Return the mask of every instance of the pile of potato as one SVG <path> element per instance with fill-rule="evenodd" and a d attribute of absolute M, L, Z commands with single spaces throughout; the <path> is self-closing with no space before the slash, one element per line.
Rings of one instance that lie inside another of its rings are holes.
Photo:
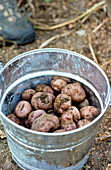
<path fill-rule="evenodd" d="M 52 79 L 50 86 L 48 85 L 42 84 L 38 84 L 35 89 L 27 89 L 21 94 L 22 96 L 22 101 L 19 102 L 16 106 L 13 113 L 9 114 L 7 117 L 16 123 L 27 128 L 37 131 L 55 133 L 68 131 L 76 129 L 88 124 L 91 121 L 98 116 L 98 109 L 93 106 L 89 105 L 89 102 L 87 98 L 86 100 L 86 93 L 84 89 L 80 83 L 78 82 L 73 82 L 68 78 L 53 76 Z"/>

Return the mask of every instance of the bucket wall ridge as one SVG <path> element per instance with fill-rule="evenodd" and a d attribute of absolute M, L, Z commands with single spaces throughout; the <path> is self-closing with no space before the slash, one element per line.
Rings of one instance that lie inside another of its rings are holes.
<path fill-rule="evenodd" d="M 22 130 L 15 126 L 15 127 L 10 123 L 5 120 L 7 119 L 2 119 L 2 123 L 3 123 L 8 135 L 12 138 L 16 140 L 17 142 L 24 143 L 24 145 L 26 145 L 30 147 L 32 147 L 36 149 L 38 146 L 38 149 L 43 149 L 45 148 L 46 150 L 61 149 L 66 147 L 72 147 L 78 145 L 83 142 L 88 138 L 89 138 L 95 134 L 98 128 L 99 124 L 101 120 L 100 120 L 96 122 L 91 126 L 86 128 L 81 131 L 77 132 L 74 132 L 70 134 L 64 134 L 64 132 L 62 136 L 57 136 L 52 134 L 51 136 L 44 136 L 44 133 L 39 134 L 33 133 L 31 133 L 31 129 L 27 134 L 25 131 L 26 128 L 22 129 Z"/>
<path fill-rule="evenodd" d="M 56 151 L 60 152 L 61 151 L 73 149 L 73 148 L 78 146 L 85 142 L 91 138 L 95 137 L 94 136 L 97 131 L 97 129 L 95 129 L 94 132 L 90 133 L 91 134 L 87 136 L 81 140 L 74 142 L 70 143 L 70 142 L 65 145 L 62 144 L 62 140 L 61 139 L 61 143 L 58 143 L 57 141 L 56 145 L 47 145 L 47 140 L 46 143 L 44 145 L 38 144 L 40 145 L 36 144 L 35 143 L 35 147 L 28 142 L 28 139 L 26 143 L 24 140 L 21 140 L 19 141 L 15 138 L 17 137 L 12 136 L 7 130 L 5 131 L 8 137 L 10 137 L 12 140 L 20 145 L 23 145 L 23 147 L 27 147 L 25 148 L 39 151 L 43 152 L 41 151 L 48 152 L 58 152 Z"/>

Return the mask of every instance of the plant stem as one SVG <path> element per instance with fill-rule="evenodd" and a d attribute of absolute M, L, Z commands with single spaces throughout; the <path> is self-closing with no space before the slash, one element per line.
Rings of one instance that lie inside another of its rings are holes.
<path fill-rule="evenodd" d="M 100 3 L 97 3 L 85 12 L 80 15 L 77 17 L 68 21 L 64 22 L 63 23 L 51 26 L 45 26 L 47 27 L 39 26 L 35 25 L 34 27 L 35 29 L 48 30 L 52 30 L 65 26 L 73 23 L 83 18 L 93 11 L 96 11 L 94 10 L 99 8 L 97 7 L 103 6 L 105 4 L 105 0 L 102 1 L 98 2 Z"/>

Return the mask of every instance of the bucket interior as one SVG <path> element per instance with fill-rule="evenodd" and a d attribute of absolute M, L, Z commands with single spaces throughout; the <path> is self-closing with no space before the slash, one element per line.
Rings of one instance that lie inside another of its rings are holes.
<path fill-rule="evenodd" d="M 8 87 L 3 96 L 2 105 L 2 111 L 5 115 L 9 115 L 9 114 L 13 113 L 14 110 L 18 102 L 22 100 L 22 98 L 21 96 L 23 91 L 27 89 L 35 89 L 36 85 L 42 83 L 40 84 L 50 85 L 51 82 L 53 78 L 52 77 L 55 73 L 55 76 L 63 77 L 59 75 L 64 74 L 65 73 L 61 73 L 58 75 L 56 75 L 56 72 L 51 71 L 46 72 L 46 70 L 44 74 L 42 73 L 44 72 L 34 73 L 27 76 L 29 77 L 25 76 L 21 78 L 15 82 L 10 86 Z M 78 81 L 81 82 L 82 86 L 84 89 L 86 93 L 86 97 L 88 100 L 90 105 L 95 106 L 98 110 L 99 114 L 101 111 L 103 106 L 102 105 L 101 99 L 95 88 L 91 86 L 88 82 L 84 80 L 85 85 L 84 83 L 83 85 L 83 79 L 80 79 L 82 78 L 75 76 L 77 77 L 69 80 L 71 80 L 70 84 L 71 83 Z M 73 74 L 72 77 L 75 77 Z M 88 85 L 90 86 L 92 87 L 88 87 Z M 94 91 L 90 90 L 93 89 Z M 66 77 L 69 78 L 71 77 Z M 69 76 L 71 76 L 70 74 Z M 87 87 L 86 85 L 87 83 Z"/>

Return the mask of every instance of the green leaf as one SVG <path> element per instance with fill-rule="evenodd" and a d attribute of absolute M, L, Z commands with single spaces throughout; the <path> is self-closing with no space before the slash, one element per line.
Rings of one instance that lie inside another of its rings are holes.
<path fill-rule="evenodd" d="M 87 167 L 85 166 L 83 166 L 83 169 Z"/>
<path fill-rule="evenodd" d="M 52 0 L 45 0 L 47 3 L 51 1 Z"/>
<path fill-rule="evenodd" d="M 103 133 L 103 129 L 101 129 L 101 133 Z"/>

